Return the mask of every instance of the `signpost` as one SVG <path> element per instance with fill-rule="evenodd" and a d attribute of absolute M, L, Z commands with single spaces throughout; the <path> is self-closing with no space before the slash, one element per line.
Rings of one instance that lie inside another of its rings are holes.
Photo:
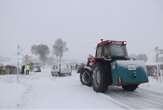
<path fill-rule="evenodd" d="M 18 43 L 17 48 L 17 81 L 19 81 L 20 68 L 20 64 L 19 61 L 20 57 L 19 59 L 20 55 L 20 45 Z"/>
<path fill-rule="evenodd" d="M 161 83 L 162 77 L 162 72 L 160 68 L 159 60 L 159 56 L 162 55 L 163 55 L 163 49 L 159 49 L 159 47 L 156 47 L 155 50 L 156 54 L 156 58 L 157 68 L 157 75 L 159 78 Z"/>

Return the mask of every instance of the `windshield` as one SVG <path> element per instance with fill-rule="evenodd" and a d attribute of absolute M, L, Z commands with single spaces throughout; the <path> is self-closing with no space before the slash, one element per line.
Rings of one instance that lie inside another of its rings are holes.
<path fill-rule="evenodd" d="M 104 52 L 105 57 L 111 56 L 112 57 L 126 57 L 127 55 L 126 45 L 109 45 L 105 47 Z"/>

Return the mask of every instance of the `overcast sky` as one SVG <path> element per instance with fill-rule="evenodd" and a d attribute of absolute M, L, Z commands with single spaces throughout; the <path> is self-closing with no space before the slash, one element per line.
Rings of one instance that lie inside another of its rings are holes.
<path fill-rule="evenodd" d="M 77 59 L 82 60 L 86 58 L 89 53 L 94 54 L 97 42 L 102 38 L 106 39 L 119 40 L 126 40 L 128 43 L 128 49 L 129 53 L 147 53 L 152 59 L 151 53 L 154 52 L 154 47 L 158 46 L 163 49 L 163 0 L 0 0 L 0 56 L 15 58 L 16 54 L 16 50 L 17 44 L 20 44 L 24 54 L 28 54 L 29 51 L 32 44 L 36 44 L 43 43 L 51 46 L 57 38 L 61 38 L 66 41 L 68 46 L 69 50 L 65 55 L 66 58 L 71 59 Z"/>

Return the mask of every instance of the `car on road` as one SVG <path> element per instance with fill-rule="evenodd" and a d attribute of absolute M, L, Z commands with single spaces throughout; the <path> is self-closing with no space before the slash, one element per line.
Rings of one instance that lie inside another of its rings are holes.
<path fill-rule="evenodd" d="M 58 65 L 53 65 L 52 69 L 51 70 L 51 75 L 54 76 L 71 76 L 71 71 L 72 73 L 71 67 L 67 64 L 62 64 L 60 68 L 59 67 Z"/>
<path fill-rule="evenodd" d="M 36 65 L 32 66 L 32 71 L 35 72 L 41 72 L 41 67 L 39 66 L 34 66 Z"/>

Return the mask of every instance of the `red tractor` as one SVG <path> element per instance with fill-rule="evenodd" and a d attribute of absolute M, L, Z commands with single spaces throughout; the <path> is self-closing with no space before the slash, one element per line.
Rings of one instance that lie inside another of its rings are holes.
<path fill-rule="evenodd" d="M 93 89 L 97 92 L 104 92 L 106 91 L 108 86 L 111 85 L 123 86 L 122 87 L 123 89 L 129 91 L 134 91 L 141 83 L 148 82 L 147 71 L 145 64 L 143 62 L 134 60 L 130 60 L 130 57 L 129 59 L 126 46 L 127 42 L 125 41 L 119 41 L 107 40 L 105 41 L 101 40 L 101 42 L 97 44 L 96 52 L 95 57 L 94 57 L 90 55 L 89 57 L 86 65 L 82 65 L 79 69 L 78 71 L 80 74 L 80 80 L 83 85 L 92 86 L 93 86 Z"/>

